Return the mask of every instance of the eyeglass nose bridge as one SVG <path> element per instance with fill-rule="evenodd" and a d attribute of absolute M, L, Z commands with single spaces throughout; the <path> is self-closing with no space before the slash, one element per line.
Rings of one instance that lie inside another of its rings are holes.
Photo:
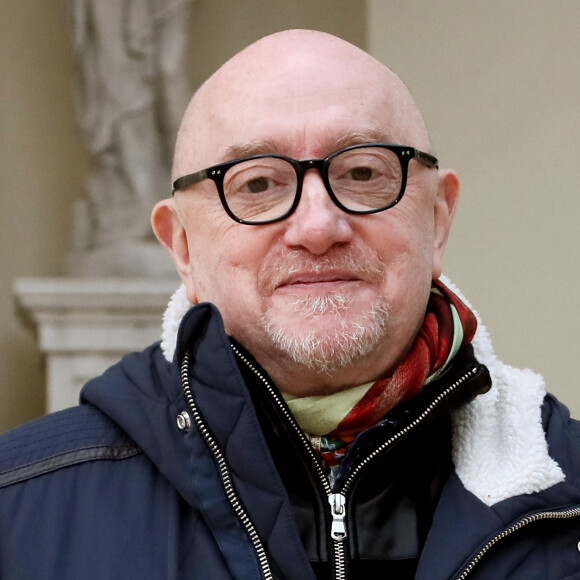
<path fill-rule="evenodd" d="M 306 172 L 310 170 L 316 170 L 320 176 L 330 197 L 335 201 L 334 196 L 327 179 L 327 173 L 328 161 L 325 159 L 306 159 L 308 160 L 295 161 L 295 167 L 297 171 L 298 182 L 297 187 L 297 193 L 299 197 L 302 191 L 304 179 Z"/>
<path fill-rule="evenodd" d="M 304 178 L 307 171 L 312 170 L 318 171 L 327 193 L 334 204 L 343 211 L 349 212 L 340 202 L 335 195 L 329 182 L 328 177 L 328 166 L 330 161 L 327 157 L 326 159 L 310 159 L 298 161 L 293 159 L 294 165 L 297 175 L 297 187 L 295 200 L 290 213 L 292 213 L 297 207 L 301 198 L 303 187 Z"/>
<path fill-rule="evenodd" d="M 300 168 L 300 177 L 303 178 L 306 171 L 313 169 L 317 170 L 323 179 L 324 177 L 325 159 L 306 159 L 308 160 L 296 161 L 296 166 Z"/>

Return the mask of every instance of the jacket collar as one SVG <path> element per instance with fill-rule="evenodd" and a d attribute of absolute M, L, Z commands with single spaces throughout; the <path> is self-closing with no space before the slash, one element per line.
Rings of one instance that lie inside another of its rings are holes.
<path fill-rule="evenodd" d="M 564 481 L 565 477 L 559 465 L 548 455 L 548 447 L 542 425 L 541 408 L 546 395 L 544 379 L 538 374 L 528 369 L 518 369 L 505 364 L 496 357 L 489 335 L 476 312 L 478 328 L 472 344 L 477 359 L 488 367 L 492 380 L 493 388 L 453 414 L 453 458 L 457 474 L 465 487 L 489 506 L 516 495 L 538 492 Z M 453 291 L 471 308 L 469 303 L 448 279 L 444 283 Z"/>
<path fill-rule="evenodd" d="M 458 476 L 465 488 L 489 506 L 511 497 L 542 491 L 564 480 L 565 476 L 557 463 L 549 455 L 541 420 L 541 408 L 546 392 L 543 378 L 529 369 L 517 369 L 504 364 L 495 355 L 489 335 L 476 312 L 478 328 L 472 343 L 477 360 L 488 367 L 493 383 L 493 389 L 452 413 L 453 434 L 452 456 Z M 174 359 L 178 343 L 178 331 L 182 318 L 192 305 L 187 299 L 185 288 L 183 284 L 172 297 L 164 316 L 161 346 L 166 359 L 170 361 Z M 443 282 L 471 308 L 469 302 L 449 280 L 444 277 Z"/>

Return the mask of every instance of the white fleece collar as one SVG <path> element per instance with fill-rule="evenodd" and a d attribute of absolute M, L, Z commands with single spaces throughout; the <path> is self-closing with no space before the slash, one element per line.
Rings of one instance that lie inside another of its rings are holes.
<path fill-rule="evenodd" d="M 564 480 L 565 476 L 558 464 L 549 455 L 541 420 L 541 406 L 546 393 L 544 379 L 538 374 L 528 369 L 519 369 L 508 366 L 497 359 L 488 333 L 481 321 L 478 314 L 474 311 L 478 321 L 478 328 L 472 343 L 477 360 L 487 367 L 491 375 L 493 387 L 487 392 L 453 413 L 453 459 L 457 473 L 465 487 L 486 504 L 490 506 L 510 497 L 542 491 Z M 441 280 L 473 310 L 470 304 L 446 277 Z"/>
<path fill-rule="evenodd" d="M 490 337 L 476 312 L 478 329 L 472 342 L 477 360 L 488 367 L 494 386 L 487 392 L 453 413 L 452 419 L 453 425 L 452 455 L 457 474 L 465 487 L 488 506 L 517 495 L 538 492 L 564 480 L 565 476 L 559 466 L 549 455 L 541 421 L 541 407 L 545 394 L 544 378 L 528 369 L 517 369 L 504 364 L 495 357 Z M 167 360 L 171 362 L 175 352 L 178 328 L 182 318 L 192 305 L 187 298 L 183 284 L 172 296 L 163 318 L 162 349 Z M 441 280 L 471 308 L 470 304 L 446 277 Z"/>
<path fill-rule="evenodd" d="M 161 340 L 161 346 L 163 354 L 168 361 L 172 363 L 176 348 L 178 331 L 181 321 L 187 312 L 193 305 L 188 299 L 185 285 L 181 284 L 179 288 L 175 291 L 170 300 L 163 316 Z"/>

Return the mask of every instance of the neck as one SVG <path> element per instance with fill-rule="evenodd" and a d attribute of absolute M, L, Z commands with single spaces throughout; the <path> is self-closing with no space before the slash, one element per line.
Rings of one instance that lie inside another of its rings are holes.
<path fill-rule="evenodd" d="M 263 367 L 282 393 L 296 397 L 317 396 L 325 396 L 344 391 L 353 387 L 374 381 L 383 376 L 387 376 L 403 353 L 397 357 L 387 358 L 378 348 L 375 353 L 362 357 L 350 365 L 333 369 L 319 369 L 295 362 L 282 354 L 278 357 L 266 356 L 261 353 L 252 351 L 259 364 Z"/>

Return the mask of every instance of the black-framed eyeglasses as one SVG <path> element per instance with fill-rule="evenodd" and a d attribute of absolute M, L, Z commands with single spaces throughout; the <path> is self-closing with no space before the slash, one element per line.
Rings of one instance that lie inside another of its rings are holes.
<path fill-rule="evenodd" d="M 300 200 L 304 176 L 307 170 L 316 169 L 320 174 L 329 196 L 340 209 L 351 214 L 370 214 L 386 210 L 397 204 L 402 198 L 406 187 L 409 161 L 413 158 L 430 168 L 438 167 L 438 160 L 433 156 L 412 147 L 381 143 L 372 143 L 351 146 L 341 149 L 322 159 L 297 160 L 278 154 L 262 154 L 231 160 L 179 178 L 173 182 L 173 193 L 187 188 L 206 179 L 214 180 L 222 204 L 228 215 L 237 222 L 249 225 L 259 225 L 272 223 L 283 220 L 293 213 Z"/>

